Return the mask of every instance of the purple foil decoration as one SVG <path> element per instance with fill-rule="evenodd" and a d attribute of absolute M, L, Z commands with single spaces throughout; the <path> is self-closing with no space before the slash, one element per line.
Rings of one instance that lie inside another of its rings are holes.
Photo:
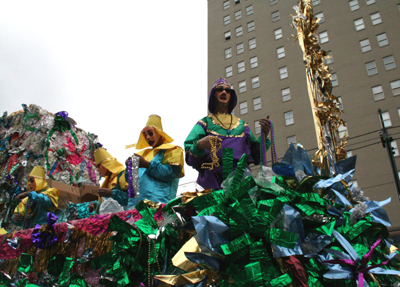
<path fill-rule="evenodd" d="M 128 181 L 128 191 L 127 191 L 129 199 L 130 198 L 134 198 L 135 196 L 135 191 L 133 185 L 132 165 L 132 158 L 129 158 L 128 161 L 127 165 Z"/>
<path fill-rule="evenodd" d="M 356 256 L 354 260 L 350 259 L 340 259 L 324 261 L 324 263 L 335 264 L 346 264 L 352 266 L 353 272 L 354 275 L 358 275 L 358 287 L 364 287 L 364 276 L 368 273 L 374 273 L 374 270 L 370 270 L 378 267 L 386 265 L 390 260 L 385 261 L 379 264 L 367 265 L 370 260 L 375 249 L 381 241 L 381 236 L 371 247 L 369 251 L 363 256 L 361 260 Z M 355 254 L 357 253 L 355 251 L 348 242 L 345 242 L 341 242 L 346 239 L 339 240 L 338 237 L 339 242 L 343 245 L 345 243 L 350 247 L 347 248 L 352 248 Z M 352 254 L 350 254 L 350 257 L 353 257 Z M 390 271 L 389 269 L 384 271 Z"/>
<path fill-rule="evenodd" d="M 89 161 L 85 164 L 87 165 L 88 173 L 90 177 L 90 179 L 93 183 L 97 183 L 97 178 L 95 173 L 92 168 L 92 166 Z"/>
<path fill-rule="evenodd" d="M 67 119 L 68 115 L 69 115 L 68 112 L 64 111 L 61 111 L 57 113 L 56 112 L 55 116 L 60 116 L 65 119 Z"/>
<path fill-rule="evenodd" d="M 58 218 L 57 216 L 49 212 L 47 214 L 47 227 L 45 231 L 44 232 L 40 232 L 41 225 L 37 224 L 31 235 L 31 239 L 34 246 L 40 249 L 44 249 L 56 243 L 57 241 L 57 236 L 54 229 L 55 223 L 57 222 Z"/>

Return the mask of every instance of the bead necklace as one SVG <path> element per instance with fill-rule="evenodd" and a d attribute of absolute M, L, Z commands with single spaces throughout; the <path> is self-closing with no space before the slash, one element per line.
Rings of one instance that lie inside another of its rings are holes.
<path fill-rule="evenodd" d="M 221 148 L 222 145 L 221 144 L 222 140 L 216 136 L 209 136 L 209 140 L 211 147 L 210 155 L 212 160 L 212 162 L 210 163 L 203 163 L 201 166 L 202 169 L 206 169 L 213 170 L 214 167 L 218 167 L 220 166 L 219 162 L 219 158 L 217 157 L 217 153 Z"/>
<path fill-rule="evenodd" d="M 148 251 L 148 285 L 149 287 L 153 285 L 153 280 L 151 277 L 151 247 L 152 243 L 154 247 L 156 261 L 159 273 L 160 274 L 161 274 L 161 270 L 158 258 L 158 255 L 155 241 L 156 237 L 155 235 L 151 234 L 148 237 L 149 246 Z"/>
<path fill-rule="evenodd" d="M 231 119 L 230 123 L 229 128 L 226 127 L 216 115 L 216 114 L 213 113 L 213 114 L 216 118 L 221 124 L 225 129 L 227 129 L 228 136 L 229 135 L 231 131 L 232 121 L 233 118 L 231 113 Z"/>

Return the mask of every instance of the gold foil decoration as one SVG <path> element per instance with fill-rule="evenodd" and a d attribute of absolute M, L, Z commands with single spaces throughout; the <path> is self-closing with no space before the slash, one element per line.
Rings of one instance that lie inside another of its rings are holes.
<path fill-rule="evenodd" d="M 329 175 L 333 175 L 334 171 L 332 166 L 334 162 L 344 159 L 346 153 L 344 149 L 347 143 L 345 139 L 339 145 L 339 138 L 338 129 L 340 125 L 345 125 L 344 121 L 340 118 L 342 112 L 339 107 L 340 103 L 337 97 L 332 94 L 332 76 L 329 68 L 325 63 L 324 59 L 331 58 L 325 51 L 320 48 L 317 32 L 320 20 L 315 17 L 313 13 L 313 9 L 310 0 L 303 0 L 299 2 L 299 6 L 295 6 L 296 15 L 292 15 L 292 24 L 293 28 L 297 29 L 297 35 L 291 35 L 298 41 L 303 53 L 303 60 L 306 70 L 307 87 L 313 115 L 314 123 L 318 145 L 318 150 L 313 157 L 313 162 L 319 167 L 324 169 L 324 174 Z"/>
<path fill-rule="evenodd" d="M 193 200 L 194 198 L 208 194 L 212 192 L 212 189 L 206 189 L 202 191 L 192 192 L 183 192 L 182 195 L 182 204 L 184 205 Z"/>
<path fill-rule="evenodd" d="M 187 259 L 187 258 L 184 253 L 187 252 L 200 253 L 201 251 L 199 246 L 194 236 L 190 240 L 185 243 L 182 247 L 175 255 L 172 259 L 172 262 L 174 266 L 184 270 L 187 272 L 195 271 L 197 268 L 198 264 L 194 263 Z"/>
<path fill-rule="evenodd" d="M 154 278 L 168 284 L 163 286 L 172 286 L 181 285 L 194 284 L 199 282 L 203 280 L 207 274 L 207 270 L 198 270 L 200 271 L 195 271 L 180 275 L 155 275 Z"/>

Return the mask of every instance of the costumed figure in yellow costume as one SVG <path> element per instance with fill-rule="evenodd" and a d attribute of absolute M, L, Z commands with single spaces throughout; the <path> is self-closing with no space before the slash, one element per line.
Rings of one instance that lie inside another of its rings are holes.
<path fill-rule="evenodd" d="M 96 167 L 101 176 L 106 178 L 105 179 L 98 192 L 100 197 L 110 197 L 117 201 L 121 206 L 126 206 L 128 202 L 128 197 L 127 193 L 128 185 L 125 179 L 125 169 L 124 165 L 119 162 L 113 157 L 110 154 L 106 149 L 102 148 L 98 148 L 94 153 Z M 92 209 L 89 204 L 89 209 Z"/>
<path fill-rule="evenodd" d="M 158 115 L 150 115 L 145 127 L 141 131 L 138 142 L 136 146 L 137 149 L 145 149 L 134 154 L 139 157 L 139 197 L 130 199 L 129 205 L 135 205 L 138 201 L 146 199 L 156 202 L 166 203 L 175 198 L 177 191 L 179 179 L 184 176 L 184 158 L 182 148 L 170 143 L 174 140 L 163 131 L 161 119 Z"/>
<path fill-rule="evenodd" d="M 29 175 L 27 185 L 30 191 L 21 193 L 15 197 L 17 201 L 22 200 L 15 209 L 11 220 L 16 224 L 25 228 L 31 228 L 38 224 L 42 225 L 47 223 L 47 212 L 55 212 L 58 206 L 59 196 L 60 194 L 58 189 L 49 187 L 45 179 L 45 171 L 43 167 L 35 166 Z"/>

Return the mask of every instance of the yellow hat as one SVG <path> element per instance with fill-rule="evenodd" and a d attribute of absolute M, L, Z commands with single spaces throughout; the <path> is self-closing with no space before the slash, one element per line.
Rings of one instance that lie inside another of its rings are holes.
<path fill-rule="evenodd" d="M 45 179 L 45 171 L 43 167 L 39 166 L 35 166 L 32 170 L 29 175 L 29 177 L 34 177 L 36 186 L 35 191 L 39 191 L 45 189 L 48 185 Z"/>
<path fill-rule="evenodd" d="M 112 157 L 108 151 L 103 148 L 99 148 L 94 151 L 94 156 L 96 165 L 102 165 L 106 168 L 112 173 L 118 173 L 125 169 L 124 165 L 123 165 L 116 160 L 116 158 Z"/>
<path fill-rule="evenodd" d="M 163 143 L 169 143 L 173 142 L 173 139 L 164 132 L 162 127 L 161 118 L 160 116 L 156 115 L 150 115 L 145 127 L 142 130 L 147 127 L 154 127 L 163 139 Z M 142 132 L 141 131 L 138 142 L 136 146 L 137 149 L 141 149 L 146 148 L 151 146 L 147 143 L 147 142 Z"/>
<path fill-rule="evenodd" d="M 39 166 L 35 166 L 30 173 L 29 176 L 42 179 L 45 179 L 45 171 L 43 167 Z"/>

